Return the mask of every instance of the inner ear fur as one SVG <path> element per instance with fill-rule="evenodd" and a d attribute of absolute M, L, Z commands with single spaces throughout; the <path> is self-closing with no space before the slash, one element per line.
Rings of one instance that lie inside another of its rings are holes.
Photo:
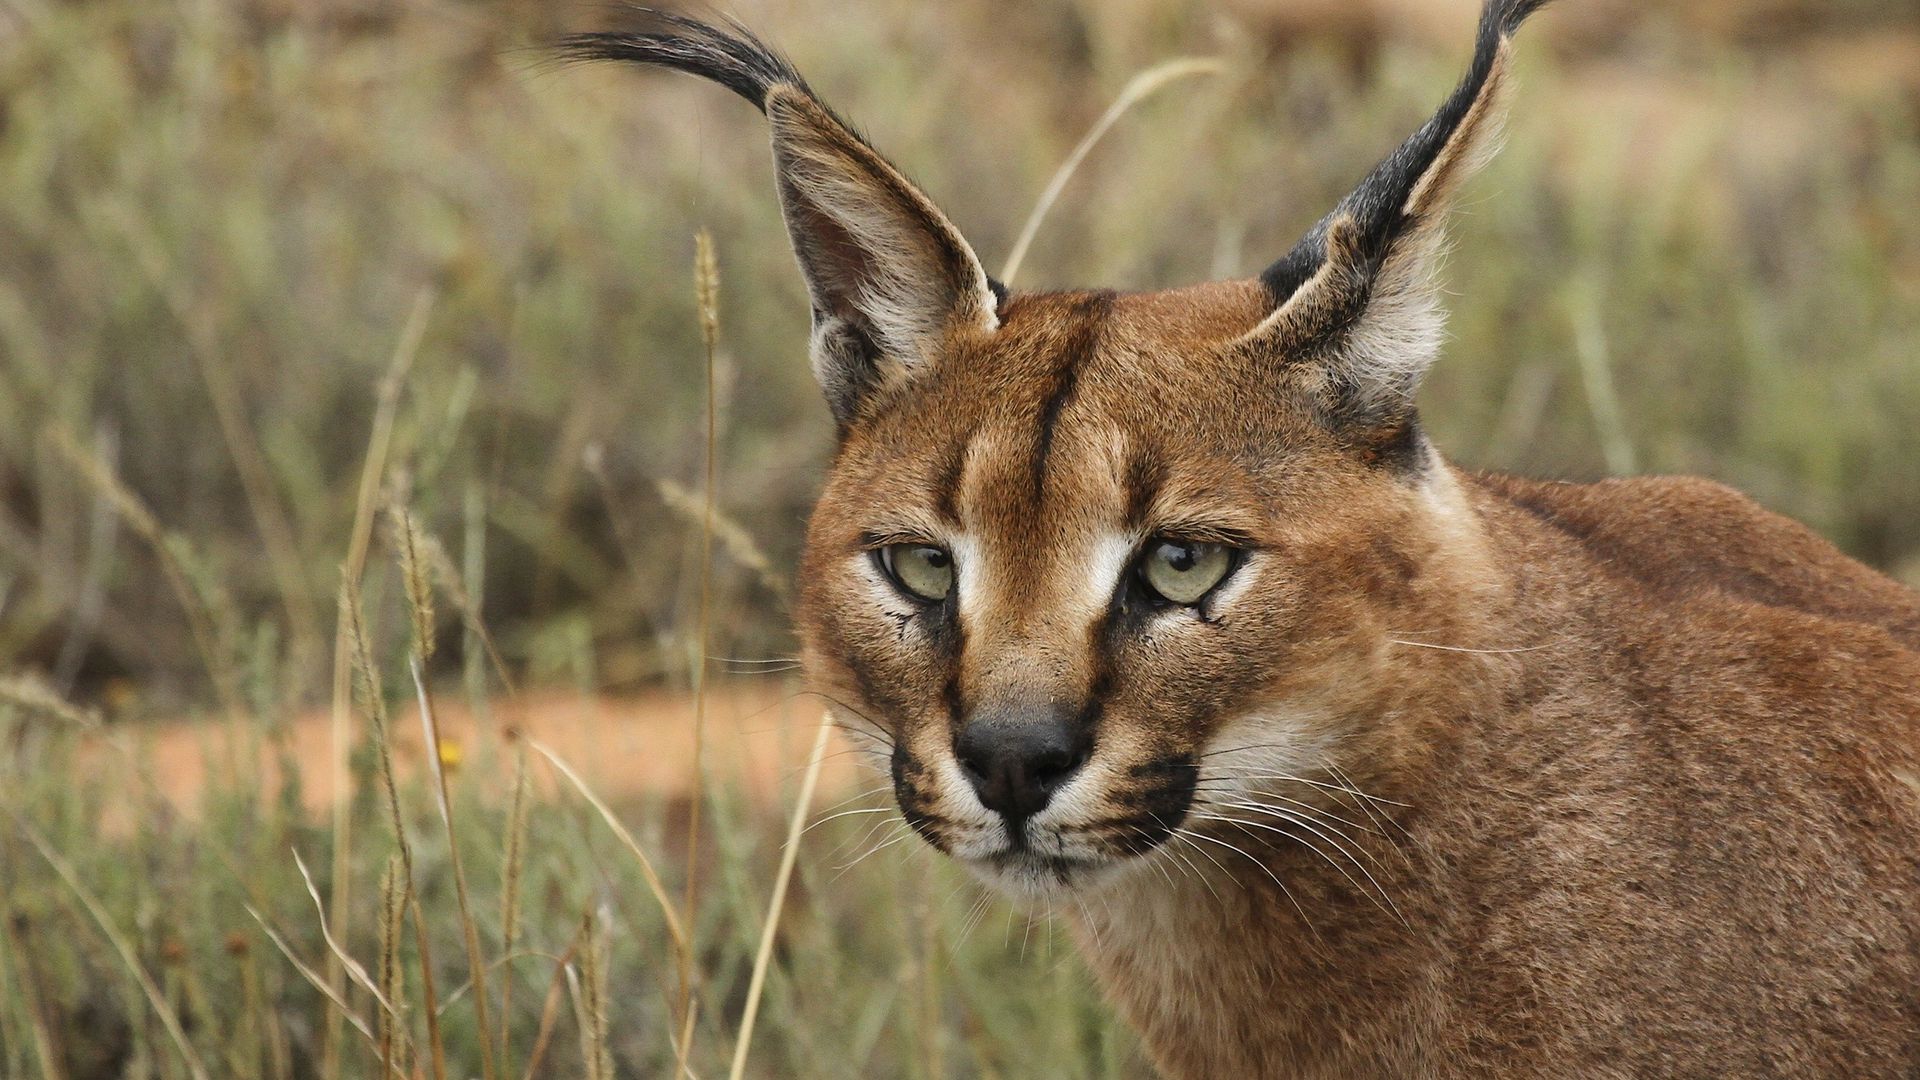
<path fill-rule="evenodd" d="M 989 332 L 997 327 L 998 295 L 975 253 L 945 215 L 912 183 L 807 92 L 782 85 L 768 94 L 766 109 L 772 128 L 777 183 L 785 220 L 814 306 L 813 365 L 837 417 L 846 422 L 877 385 L 935 359 L 949 333 Z"/>
<path fill-rule="evenodd" d="M 1419 447 L 1413 402 L 1423 376 L 1438 355 L 1445 319 L 1434 278 L 1444 246 L 1444 217 L 1460 187 L 1496 150 L 1510 63 L 1510 40 L 1520 23 L 1547 0 L 1488 0 L 1482 12 L 1473 61 L 1466 75 L 1434 115 L 1373 171 L 1289 252 L 1260 275 L 1275 305 L 1271 314 L 1239 341 L 1253 362 L 1278 365 L 1284 385 L 1298 392 L 1331 429 L 1374 454 Z"/>
<path fill-rule="evenodd" d="M 993 331 L 1002 290 L 989 278 L 971 247 L 934 203 L 821 100 L 788 61 L 735 21 L 719 25 L 668 12 L 635 7 L 624 11 L 632 30 L 572 35 L 558 45 L 566 59 L 618 60 L 678 70 L 717 82 L 754 104 L 770 119 L 777 186 L 788 231 L 810 295 L 813 313 L 812 365 L 834 415 L 843 428 L 858 416 L 875 389 L 932 361 L 949 334 Z"/>

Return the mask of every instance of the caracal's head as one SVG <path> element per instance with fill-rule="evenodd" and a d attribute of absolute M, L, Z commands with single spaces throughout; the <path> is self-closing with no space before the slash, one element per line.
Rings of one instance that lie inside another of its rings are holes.
<path fill-rule="evenodd" d="M 890 775 L 904 817 L 927 840 L 1014 894 L 1034 898 L 1111 879 L 1184 830 L 1206 836 L 1212 809 L 1291 776 L 1302 793 L 1400 755 L 1389 722 L 1424 687 L 1428 650 L 1393 646 L 1448 640 L 1489 580 L 1472 515 L 1416 423 L 1412 397 L 1439 344 L 1441 315 L 1428 280 L 1446 201 L 1491 139 L 1511 32 L 1539 0 L 1491 0 L 1470 72 L 1441 110 L 1284 257 L 1257 278 L 1157 293 L 1007 292 L 935 205 L 819 101 L 787 63 L 745 32 L 656 13 L 642 30 L 572 39 L 574 55 L 658 63 L 713 78 L 751 100 L 769 116 L 782 208 L 813 302 L 812 363 L 839 428 L 840 445 L 809 530 L 798 613 L 809 677 L 855 741 Z"/>

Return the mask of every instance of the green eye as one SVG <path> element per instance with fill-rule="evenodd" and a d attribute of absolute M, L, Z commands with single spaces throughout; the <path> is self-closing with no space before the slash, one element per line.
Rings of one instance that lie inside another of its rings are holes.
<path fill-rule="evenodd" d="M 1150 541 L 1140 564 L 1139 575 L 1149 589 L 1170 603 L 1186 606 L 1195 605 L 1226 577 L 1233 564 L 1232 551 L 1221 544 L 1163 539 Z"/>
<path fill-rule="evenodd" d="M 951 554 L 938 547 L 916 544 L 895 544 L 878 549 L 877 558 L 887 576 L 909 594 L 926 601 L 937 602 L 945 599 L 953 586 L 954 572 Z"/>

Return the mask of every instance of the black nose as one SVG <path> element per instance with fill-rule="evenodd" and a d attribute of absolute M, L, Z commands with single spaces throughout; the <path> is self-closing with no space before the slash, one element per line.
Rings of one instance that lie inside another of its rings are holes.
<path fill-rule="evenodd" d="M 1056 789 L 1084 764 L 1092 750 L 1091 728 L 1070 712 L 1049 709 L 1040 711 L 996 712 L 969 720 L 953 744 L 957 760 L 984 805 L 1016 824 L 1044 809 Z"/>

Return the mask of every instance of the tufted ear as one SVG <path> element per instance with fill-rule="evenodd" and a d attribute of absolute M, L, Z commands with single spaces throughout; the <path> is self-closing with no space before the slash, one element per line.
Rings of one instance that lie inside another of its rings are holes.
<path fill-rule="evenodd" d="M 951 333 L 988 333 L 998 326 L 997 307 L 1005 291 L 988 277 L 974 252 L 943 212 L 817 97 L 788 62 L 735 22 L 723 28 L 675 14 L 642 10 L 640 30 L 570 36 L 560 46 L 563 55 L 574 59 L 614 59 L 667 67 L 705 77 L 726 86 L 761 109 L 770 122 L 777 182 L 784 218 L 812 301 L 811 363 L 836 419 L 844 426 L 857 417 L 872 392 L 931 361 Z"/>
<path fill-rule="evenodd" d="M 1491 155 L 1497 141 L 1512 35 L 1524 19 L 1548 0 L 1487 0 L 1480 22 L 1471 69 L 1433 117 L 1377 167 L 1288 253 L 1260 276 L 1276 304 L 1272 313 L 1240 342 L 1260 360 L 1277 362 L 1331 428 L 1369 453 L 1418 464 L 1422 444 L 1415 425 L 1414 398 L 1421 379 L 1436 357 L 1445 320 L 1433 279 L 1443 241 L 1443 217 L 1461 183 Z"/>
<path fill-rule="evenodd" d="M 996 328 L 999 295 L 970 246 L 932 202 L 801 86 L 781 85 L 771 89 L 766 99 L 782 206 L 789 233 L 813 301 L 812 361 L 837 417 L 848 420 L 865 394 L 890 374 L 889 367 L 911 368 L 932 358 L 947 335 L 956 330 L 990 331 Z"/>

